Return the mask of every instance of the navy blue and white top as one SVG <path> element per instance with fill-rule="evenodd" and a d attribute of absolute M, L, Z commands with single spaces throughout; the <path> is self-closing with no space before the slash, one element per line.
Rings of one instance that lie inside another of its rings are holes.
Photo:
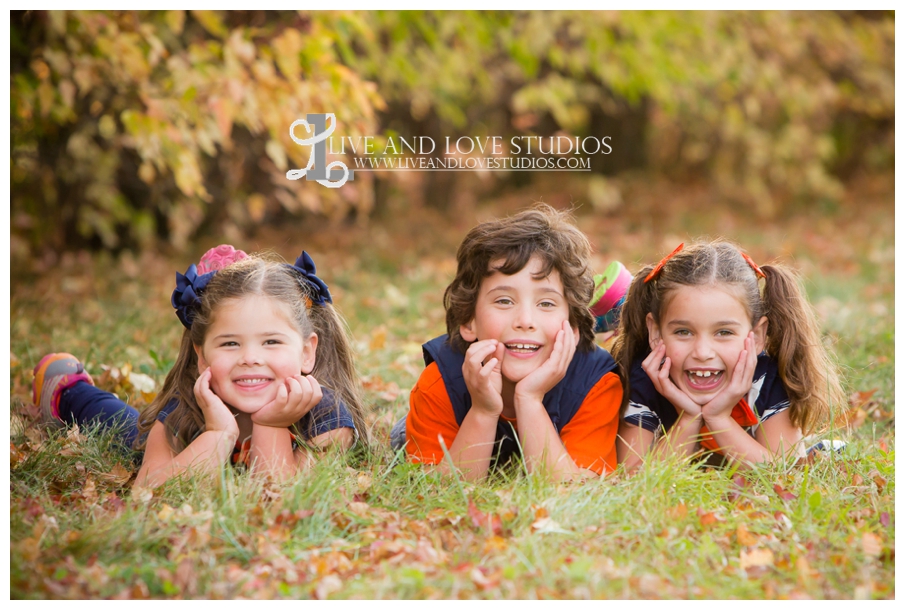
<path fill-rule="evenodd" d="M 330 389 L 322 386 L 322 400 L 300 419 L 293 429 L 293 450 L 300 445 L 299 441 L 303 442 L 335 429 L 344 428 L 350 428 L 357 433 L 352 415 L 345 403 L 334 397 L 334 392 Z M 232 459 L 233 464 L 245 463 L 250 445 L 250 439 L 237 440 Z M 160 411 L 157 417 L 157 421 L 164 423 L 169 415 L 178 407 L 178 399 L 173 399 Z M 297 438 L 294 433 L 297 428 L 302 438 Z"/>
<path fill-rule="evenodd" d="M 631 367 L 630 376 L 630 392 L 628 405 L 623 416 L 625 422 L 655 433 L 668 431 L 678 419 L 678 410 L 668 400 L 658 393 L 649 377 L 642 367 L 642 359 L 638 359 Z M 748 428 L 748 432 L 753 436 L 758 426 L 775 415 L 789 408 L 790 404 L 786 391 L 780 378 L 776 361 L 763 352 L 758 357 L 751 388 L 746 398 L 760 422 Z"/>

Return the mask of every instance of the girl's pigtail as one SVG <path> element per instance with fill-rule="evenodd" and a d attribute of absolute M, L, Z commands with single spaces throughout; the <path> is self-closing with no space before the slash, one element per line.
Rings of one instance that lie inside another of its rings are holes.
<path fill-rule="evenodd" d="M 613 350 L 613 356 L 619 366 L 623 384 L 623 403 L 620 411 L 623 412 L 628 402 L 630 388 L 629 381 L 631 367 L 634 361 L 648 354 L 650 349 L 646 319 L 647 315 L 652 309 L 656 286 L 655 282 L 645 282 L 644 278 L 653 270 L 654 265 L 648 265 L 636 273 L 627 293 L 622 309 L 619 328 Z"/>
<path fill-rule="evenodd" d="M 366 419 L 366 410 L 359 377 L 354 362 L 354 353 L 350 334 L 345 321 L 332 304 L 326 302 L 322 305 L 313 304 L 307 311 L 318 338 L 315 366 L 312 375 L 333 390 L 336 395 L 348 408 L 352 416 L 358 435 L 358 440 L 366 445 L 370 442 Z"/>
<path fill-rule="evenodd" d="M 766 352 L 777 361 L 779 372 L 790 399 L 790 418 L 792 423 L 806 434 L 811 433 L 828 420 L 832 408 L 838 408 L 845 404 L 845 398 L 841 386 L 837 369 L 823 343 L 817 318 L 800 285 L 797 276 L 790 270 L 780 266 L 766 265 L 761 268 L 766 275 L 763 298 L 768 324 L 766 343 Z"/>

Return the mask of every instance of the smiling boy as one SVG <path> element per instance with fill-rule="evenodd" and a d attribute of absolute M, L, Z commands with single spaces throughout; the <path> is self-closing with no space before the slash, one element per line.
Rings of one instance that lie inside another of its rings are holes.
<path fill-rule="evenodd" d="M 567 215 L 544 204 L 508 218 L 482 223 L 470 231 L 457 252 L 458 273 L 444 294 L 448 333 L 423 345 L 426 367 L 412 391 L 405 429 L 409 460 L 448 469 L 444 446 L 455 466 L 470 480 L 484 478 L 493 463 L 501 464 L 520 451 L 530 472 L 542 468 L 559 480 L 606 473 L 616 467 L 615 443 L 623 389 L 612 357 L 594 344 L 594 319 L 588 308 L 594 286 L 589 267 L 590 244 Z"/>

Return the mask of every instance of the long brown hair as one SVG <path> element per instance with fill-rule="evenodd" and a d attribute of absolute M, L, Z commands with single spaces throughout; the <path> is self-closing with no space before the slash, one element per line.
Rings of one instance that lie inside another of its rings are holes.
<path fill-rule="evenodd" d="M 457 274 L 444 293 L 447 330 L 453 347 L 464 353 L 468 346 L 460 333 L 460 327 L 474 319 L 478 294 L 483 280 L 496 271 L 509 275 L 516 274 L 524 268 L 533 256 L 538 256 L 543 265 L 538 278 L 546 278 L 554 269 L 559 272 L 569 309 L 569 322 L 579 333 L 578 350 L 589 351 L 594 347 L 594 319 L 588 307 L 593 292 L 594 284 L 589 263 L 591 248 L 586 236 L 575 226 L 569 213 L 558 211 L 546 204 L 538 204 L 533 208 L 505 218 L 482 223 L 471 229 L 457 250 Z M 492 270 L 489 265 L 498 259 L 503 263 Z"/>
<path fill-rule="evenodd" d="M 352 415 L 360 440 L 366 443 L 368 439 L 362 390 L 355 367 L 351 340 L 345 321 L 331 303 L 317 304 L 312 288 L 284 263 L 258 255 L 254 255 L 226 267 L 215 274 L 203 291 L 190 328 L 184 331 L 176 363 L 166 378 L 162 390 L 140 418 L 138 448 L 143 450 L 149 432 L 161 410 L 173 399 L 178 400 L 178 406 L 166 419 L 165 425 L 172 448 L 178 452 L 185 448 L 205 427 L 203 414 L 194 396 L 194 386 L 199 374 L 197 357 L 194 346 L 201 346 L 220 306 L 226 302 L 251 296 L 266 296 L 287 305 L 299 333 L 305 338 L 316 332 L 318 339 L 313 374 L 323 386 L 333 389 L 337 410 L 341 401 Z"/>
<path fill-rule="evenodd" d="M 731 294 L 738 296 L 749 314 L 753 325 L 764 315 L 768 320 L 765 350 L 777 363 L 780 376 L 790 400 L 790 420 L 805 433 L 809 433 L 828 420 L 832 407 L 839 408 L 845 404 L 837 368 L 823 344 L 817 318 L 802 289 L 795 271 L 779 265 L 766 265 L 761 268 L 765 276 L 762 290 L 754 269 L 736 245 L 726 241 L 719 240 L 705 243 L 695 243 L 681 250 L 668 260 L 654 280 L 643 281 L 654 268 L 651 264 L 637 272 L 628 292 L 621 316 L 619 335 L 614 346 L 613 355 L 624 372 L 627 384 L 631 365 L 651 352 L 646 317 L 649 312 L 658 324 L 675 290 L 681 286 L 723 286 L 731 288 Z"/>

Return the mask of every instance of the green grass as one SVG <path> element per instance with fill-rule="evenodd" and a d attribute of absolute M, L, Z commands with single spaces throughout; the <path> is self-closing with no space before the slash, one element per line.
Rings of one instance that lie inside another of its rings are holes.
<path fill-rule="evenodd" d="M 188 477 L 141 496 L 130 492 L 131 461 L 104 432 L 48 433 L 37 426 L 30 408 L 30 369 L 46 351 L 70 351 L 82 357 L 97 379 L 107 368 L 128 365 L 161 383 L 174 357 L 181 330 L 167 303 L 174 271 L 187 264 L 148 255 L 139 258 L 140 273 L 127 273 L 131 266 L 105 256 L 65 261 L 49 271 L 15 271 L 11 301 L 11 353 L 10 592 L 13 599 L 84 598 L 591 598 L 895 598 L 894 329 L 893 275 L 873 272 L 893 242 L 891 224 L 866 214 L 870 238 L 846 245 L 855 252 L 848 266 L 826 259 L 807 238 L 796 245 L 795 260 L 809 268 L 807 287 L 842 367 L 849 392 L 877 391 L 861 406 L 864 416 L 857 428 L 829 430 L 824 436 L 850 442 L 843 454 L 823 454 L 807 464 L 774 464 L 743 474 L 686 462 L 649 463 L 631 477 L 621 472 L 602 480 L 560 485 L 515 467 L 477 484 L 447 478 L 398 459 L 385 444 L 390 425 L 406 411 L 408 392 L 422 369 L 420 344 L 444 331 L 441 295 L 453 272 L 454 250 L 429 251 L 430 228 L 407 242 L 390 226 L 392 252 L 361 240 L 355 246 L 314 252 L 320 269 L 355 335 L 377 443 L 368 450 L 328 457 L 288 486 L 274 486 L 227 469 L 212 480 Z M 638 252 L 660 252 L 660 242 L 644 232 L 621 251 L 629 261 Z M 106 375 L 105 387 L 140 405 L 143 400 L 136 391 Z M 770 251 L 770 225 L 750 248 Z M 740 238 L 754 239 L 756 228 L 748 226 Z M 599 235 L 592 218 L 582 228 Z"/>

